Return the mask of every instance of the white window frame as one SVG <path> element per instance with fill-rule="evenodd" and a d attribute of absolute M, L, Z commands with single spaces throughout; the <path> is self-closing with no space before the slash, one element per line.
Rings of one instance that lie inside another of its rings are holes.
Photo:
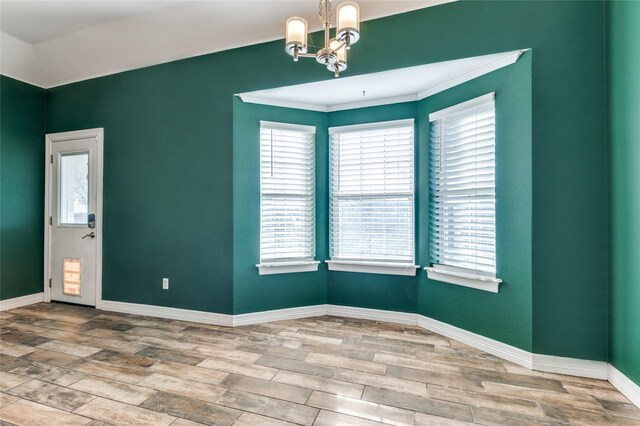
<path fill-rule="evenodd" d="M 353 131 L 361 131 L 385 128 L 397 127 L 413 125 L 412 164 L 414 166 L 413 175 L 412 212 L 412 242 L 413 254 L 411 263 L 386 262 L 382 261 L 351 260 L 334 258 L 325 261 L 328 265 L 329 271 L 336 271 L 379 274 L 411 276 L 415 276 L 420 266 L 415 264 L 415 185 L 416 181 L 415 176 L 415 119 L 408 119 L 343 126 L 329 128 L 330 144 L 329 166 L 330 170 L 330 181 L 329 186 L 330 190 L 330 206 L 333 204 L 331 200 L 333 197 L 332 185 L 331 162 L 333 157 L 331 153 L 332 146 L 331 135 L 341 133 Z M 332 217 L 333 213 L 331 207 L 329 214 L 330 232 L 330 251 L 332 257 L 333 255 L 333 246 Z"/>
<path fill-rule="evenodd" d="M 434 280 L 468 287 L 491 292 L 498 293 L 501 279 L 496 278 L 495 274 L 481 271 L 439 264 L 434 265 L 424 268 L 427 272 L 428 278 Z M 487 94 L 453 106 L 433 113 L 429 115 L 429 119 L 430 123 L 455 113 L 491 102 L 495 104 L 495 91 Z"/>
<path fill-rule="evenodd" d="M 313 250 L 311 258 L 297 259 L 292 259 L 284 261 L 275 261 L 265 262 L 262 258 L 262 222 L 260 228 L 260 263 L 256 265 L 259 275 L 267 275 L 304 272 L 312 272 L 317 271 L 319 262 L 315 260 L 316 231 L 315 210 L 316 203 L 315 164 L 315 140 L 316 128 L 313 126 L 264 121 L 260 121 L 260 135 L 264 127 L 276 130 L 281 130 L 296 131 L 314 134 L 314 141 L 313 168 L 312 172 L 313 178 L 313 191 L 312 195 L 313 201 L 313 223 L 312 227 L 313 241 Z M 260 168 L 260 217 L 262 220 L 263 202 L 262 168 Z M 261 135 L 258 146 L 261 147 L 262 142 Z M 260 162 L 262 165 L 262 153 L 260 153 Z"/>

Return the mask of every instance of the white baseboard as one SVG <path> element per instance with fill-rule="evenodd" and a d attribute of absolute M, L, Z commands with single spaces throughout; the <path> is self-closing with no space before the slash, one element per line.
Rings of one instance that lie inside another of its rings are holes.
<path fill-rule="evenodd" d="M 44 301 L 44 292 L 32 294 L 0 301 L 0 311 L 4 311 L 21 307 L 33 304 L 40 303 Z"/>
<path fill-rule="evenodd" d="M 608 381 L 627 398 L 640 409 L 640 386 L 634 382 L 612 365 L 608 363 Z"/>
<path fill-rule="evenodd" d="M 239 326 L 257 324 L 278 321 L 296 319 L 307 318 L 327 315 L 327 305 L 314 305 L 310 306 L 298 307 L 243 314 L 232 315 L 232 326 Z"/>
<path fill-rule="evenodd" d="M 603 380 L 607 380 L 608 376 L 607 367 L 608 364 L 604 361 L 597 361 L 537 354 L 533 354 L 533 369 L 539 371 L 555 373 Z"/>
<path fill-rule="evenodd" d="M 233 316 L 225 314 L 166 307 L 150 305 L 120 302 L 103 300 L 97 303 L 96 308 L 102 310 L 138 315 L 162 318 L 179 320 L 224 326 L 233 326 Z"/>
<path fill-rule="evenodd" d="M 425 316 L 419 315 L 418 324 L 421 327 L 431 331 L 484 351 L 532 370 L 532 353 L 498 341 L 454 326 Z"/>
<path fill-rule="evenodd" d="M 605 362 L 537 354 L 532 353 L 495 340 L 419 314 L 335 305 L 315 305 L 235 315 L 231 315 L 157 306 L 103 300 L 95 307 L 102 310 L 226 326 L 230 327 L 257 324 L 285 320 L 305 318 L 327 315 L 370 320 L 417 326 L 442 335 L 488 353 L 532 370 L 557 373 L 597 379 L 607 380 L 631 401 L 640 408 L 640 387 L 614 367 Z M 43 293 L 2 301 L 2 310 L 13 308 L 43 301 Z"/>
<path fill-rule="evenodd" d="M 354 307 L 335 305 L 325 305 L 327 308 L 326 313 L 327 315 L 344 317 L 350 318 L 363 319 L 410 325 L 417 325 L 417 314 L 375 309 Z"/>

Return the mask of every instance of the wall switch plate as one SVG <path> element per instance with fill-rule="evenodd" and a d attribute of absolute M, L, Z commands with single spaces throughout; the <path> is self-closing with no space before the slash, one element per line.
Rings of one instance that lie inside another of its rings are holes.
<path fill-rule="evenodd" d="M 169 279 L 167 278 L 163 278 L 162 283 L 162 285 L 164 290 L 168 290 L 169 288 Z"/>

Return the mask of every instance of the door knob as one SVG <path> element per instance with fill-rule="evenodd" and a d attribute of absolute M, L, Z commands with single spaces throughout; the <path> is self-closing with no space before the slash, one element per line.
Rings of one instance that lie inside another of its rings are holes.
<path fill-rule="evenodd" d="M 84 239 L 89 237 L 91 238 L 95 238 L 95 232 L 92 231 L 91 233 L 87 234 L 81 238 Z"/>

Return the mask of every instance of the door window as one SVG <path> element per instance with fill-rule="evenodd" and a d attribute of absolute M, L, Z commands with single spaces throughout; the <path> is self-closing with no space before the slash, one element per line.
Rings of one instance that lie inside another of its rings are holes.
<path fill-rule="evenodd" d="M 59 224 L 86 224 L 87 222 L 89 191 L 88 168 L 89 152 L 62 155 L 60 161 L 60 169 L 59 212 Z"/>

